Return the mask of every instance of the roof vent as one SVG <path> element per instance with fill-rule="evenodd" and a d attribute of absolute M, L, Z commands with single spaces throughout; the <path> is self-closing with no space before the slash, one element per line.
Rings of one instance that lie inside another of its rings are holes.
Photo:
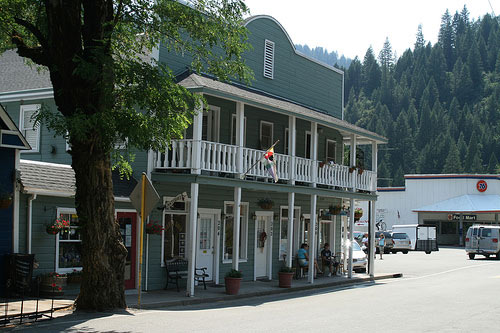
<path fill-rule="evenodd" d="M 265 41 L 264 56 L 264 70 L 263 74 L 265 78 L 273 79 L 274 77 L 274 53 L 275 43 L 271 41 L 266 39 Z"/>

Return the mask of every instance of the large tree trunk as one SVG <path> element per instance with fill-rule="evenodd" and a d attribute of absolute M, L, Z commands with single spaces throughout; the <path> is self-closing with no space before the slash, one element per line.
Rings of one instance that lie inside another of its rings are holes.
<path fill-rule="evenodd" d="M 76 301 L 77 310 L 94 310 L 101 311 L 107 309 L 126 307 L 124 292 L 124 270 L 127 251 L 122 242 L 122 237 L 114 215 L 114 202 L 110 160 L 109 154 L 92 151 L 93 144 L 80 144 L 72 147 L 73 162 L 72 166 L 75 172 L 77 189 L 76 200 L 77 211 L 81 227 L 82 243 L 83 277 L 79 296 Z"/>

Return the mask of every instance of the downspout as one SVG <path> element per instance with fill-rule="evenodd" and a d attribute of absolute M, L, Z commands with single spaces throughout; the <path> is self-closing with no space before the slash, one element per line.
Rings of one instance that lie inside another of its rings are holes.
<path fill-rule="evenodd" d="M 28 208 L 27 219 L 27 253 L 30 254 L 32 253 L 32 229 L 33 219 L 32 215 L 33 201 L 37 199 L 37 194 L 31 194 L 28 199 L 28 205 L 27 210 Z"/>

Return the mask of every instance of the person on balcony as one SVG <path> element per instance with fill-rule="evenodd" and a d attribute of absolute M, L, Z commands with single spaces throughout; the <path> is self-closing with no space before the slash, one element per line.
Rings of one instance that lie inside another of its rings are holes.
<path fill-rule="evenodd" d="M 298 262 L 301 267 L 308 267 L 309 261 L 309 257 L 308 252 L 309 246 L 305 243 L 303 243 L 298 251 L 297 258 L 298 258 Z M 315 271 L 321 273 L 319 274 L 323 274 L 324 273 L 320 270 L 316 260 L 314 260 Z"/>

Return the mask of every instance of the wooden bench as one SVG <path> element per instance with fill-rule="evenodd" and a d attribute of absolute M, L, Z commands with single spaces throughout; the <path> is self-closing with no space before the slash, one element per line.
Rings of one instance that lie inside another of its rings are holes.
<path fill-rule="evenodd" d="M 167 279 L 165 289 L 165 291 L 168 287 L 169 282 L 175 282 L 178 293 L 179 291 L 179 280 L 183 278 L 187 278 L 188 272 L 188 261 L 184 259 L 175 259 L 171 260 L 165 260 L 165 266 L 167 275 Z M 206 291 L 206 284 L 205 279 L 209 276 L 206 272 L 207 268 L 203 267 L 204 268 L 195 268 L 195 273 L 194 280 L 199 282 L 203 282 L 204 288 Z"/>

